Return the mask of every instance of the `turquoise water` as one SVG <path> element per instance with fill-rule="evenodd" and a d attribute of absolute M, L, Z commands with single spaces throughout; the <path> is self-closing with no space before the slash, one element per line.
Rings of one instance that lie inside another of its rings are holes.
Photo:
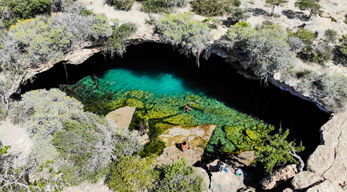
<path fill-rule="evenodd" d="M 151 92 L 156 94 L 165 95 L 178 95 L 186 93 L 193 93 L 197 94 L 202 92 L 197 88 L 191 88 L 186 85 L 181 78 L 179 78 L 172 73 L 160 72 L 147 71 L 139 72 L 126 69 L 118 68 L 109 70 L 98 79 L 101 84 L 110 84 L 106 87 L 113 91 L 122 91 L 141 90 L 147 92 Z"/>

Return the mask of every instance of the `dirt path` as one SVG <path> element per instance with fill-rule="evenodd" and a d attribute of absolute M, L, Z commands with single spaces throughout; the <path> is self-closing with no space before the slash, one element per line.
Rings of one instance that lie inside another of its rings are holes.
<path fill-rule="evenodd" d="M 31 138 L 30 140 L 29 136 L 24 129 L 25 128 L 19 127 L 19 126 L 12 123 L 8 120 L 1 122 L 0 129 L 0 141 L 1 141 L 3 145 L 10 145 L 11 147 L 9 151 L 7 152 L 12 153 L 18 153 L 20 154 L 18 160 L 19 166 L 21 166 L 25 163 L 25 159 L 27 159 L 29 155 L 31 148 L 33 144 Z"/>

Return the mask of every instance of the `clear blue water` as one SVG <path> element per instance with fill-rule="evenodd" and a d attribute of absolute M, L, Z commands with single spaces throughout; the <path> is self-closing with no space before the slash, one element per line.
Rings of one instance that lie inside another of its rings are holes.
<path fill-rule="evenodd" d="M 119 68 L 107 70 L 99 79 L 100 84 L 109 84 L 106 88 L 116 91 L 122 91 L 141 90 L 146 92 L 150 92 L 161 95 L 178 95 L 186 93 L 194 93 L 196 94 L 202 92 L 197 88 L 192 88 L 192 86 L 188 86 L 184 80 L 175 76 L 175 75 L 171 73 L 161 72 L 145 71 L 139 72 L 127 69 Z"/>

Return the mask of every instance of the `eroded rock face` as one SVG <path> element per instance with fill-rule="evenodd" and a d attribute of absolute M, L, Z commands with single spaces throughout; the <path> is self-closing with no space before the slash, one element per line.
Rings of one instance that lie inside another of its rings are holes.
<path fill-rule="evenodd" d="M 294 177 L 297 172 L 298 172 L 296 164 L 290 164 L 292 165 L 288 165 L 282 168 L 280 168 L 274 171 L 273 175 L 270 175 L 261 180 L 260 183 L 261 184 L 263 189 L 267 190 L 272 189 L 277 186 L 280 182 L 286 181 L 291 178 Z"/>
<path fill-rule="evenodd" d="M 335 114 L 333 118 L 329 121 L 321 128 L 322 138 L 322 146 L 320 144 L 308 160 L 307 164 L 307 168 L 315 174 L 325 180 L 329 181 L 329 184 L 322 185 L 323 187 L 328 186 L 334 186 L 333 188 L 340 190 L 347 191 L 347 111 L 341 113 Z"/>
<path fill-rule="evenodd" d="M 167 130 L 158 138 L 164 142 L 166 147 L 161 155 L 157 159 L 158 164 L 165 164 L 171 162 L 175 162 L 184 157 L 190 165 L 192 165 L 201 160 L 205 148 L 216 126 L 211 124 L 204 124 L 206 125 L 201 125 L 194 127 L 186 127 L 176 126 Z M 191 149 L 184 151 L 182 151 L 175 145 L 183 142 L 188 141 L 191 145 Z"/>
<path fill-rule="evenodd" d="M 255 152 L 253 151 L 246 151 L 231 157 L 226 160 L 226 163 L 234 168 L 240 167 L 249 166 L 254 159 L 256 158 L 255 156 Z"/>

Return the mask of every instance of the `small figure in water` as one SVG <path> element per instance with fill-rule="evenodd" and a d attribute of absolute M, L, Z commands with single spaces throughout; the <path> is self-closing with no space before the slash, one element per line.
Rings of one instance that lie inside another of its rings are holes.
<path fill-rule="evenodd" d="M 193 110 L 190 108 L 190 104 L 191 105 L 196 103 L 190 103 L 186 105 L 183 109 L 184 112 L 189 113 L 189 111 Z"/>

